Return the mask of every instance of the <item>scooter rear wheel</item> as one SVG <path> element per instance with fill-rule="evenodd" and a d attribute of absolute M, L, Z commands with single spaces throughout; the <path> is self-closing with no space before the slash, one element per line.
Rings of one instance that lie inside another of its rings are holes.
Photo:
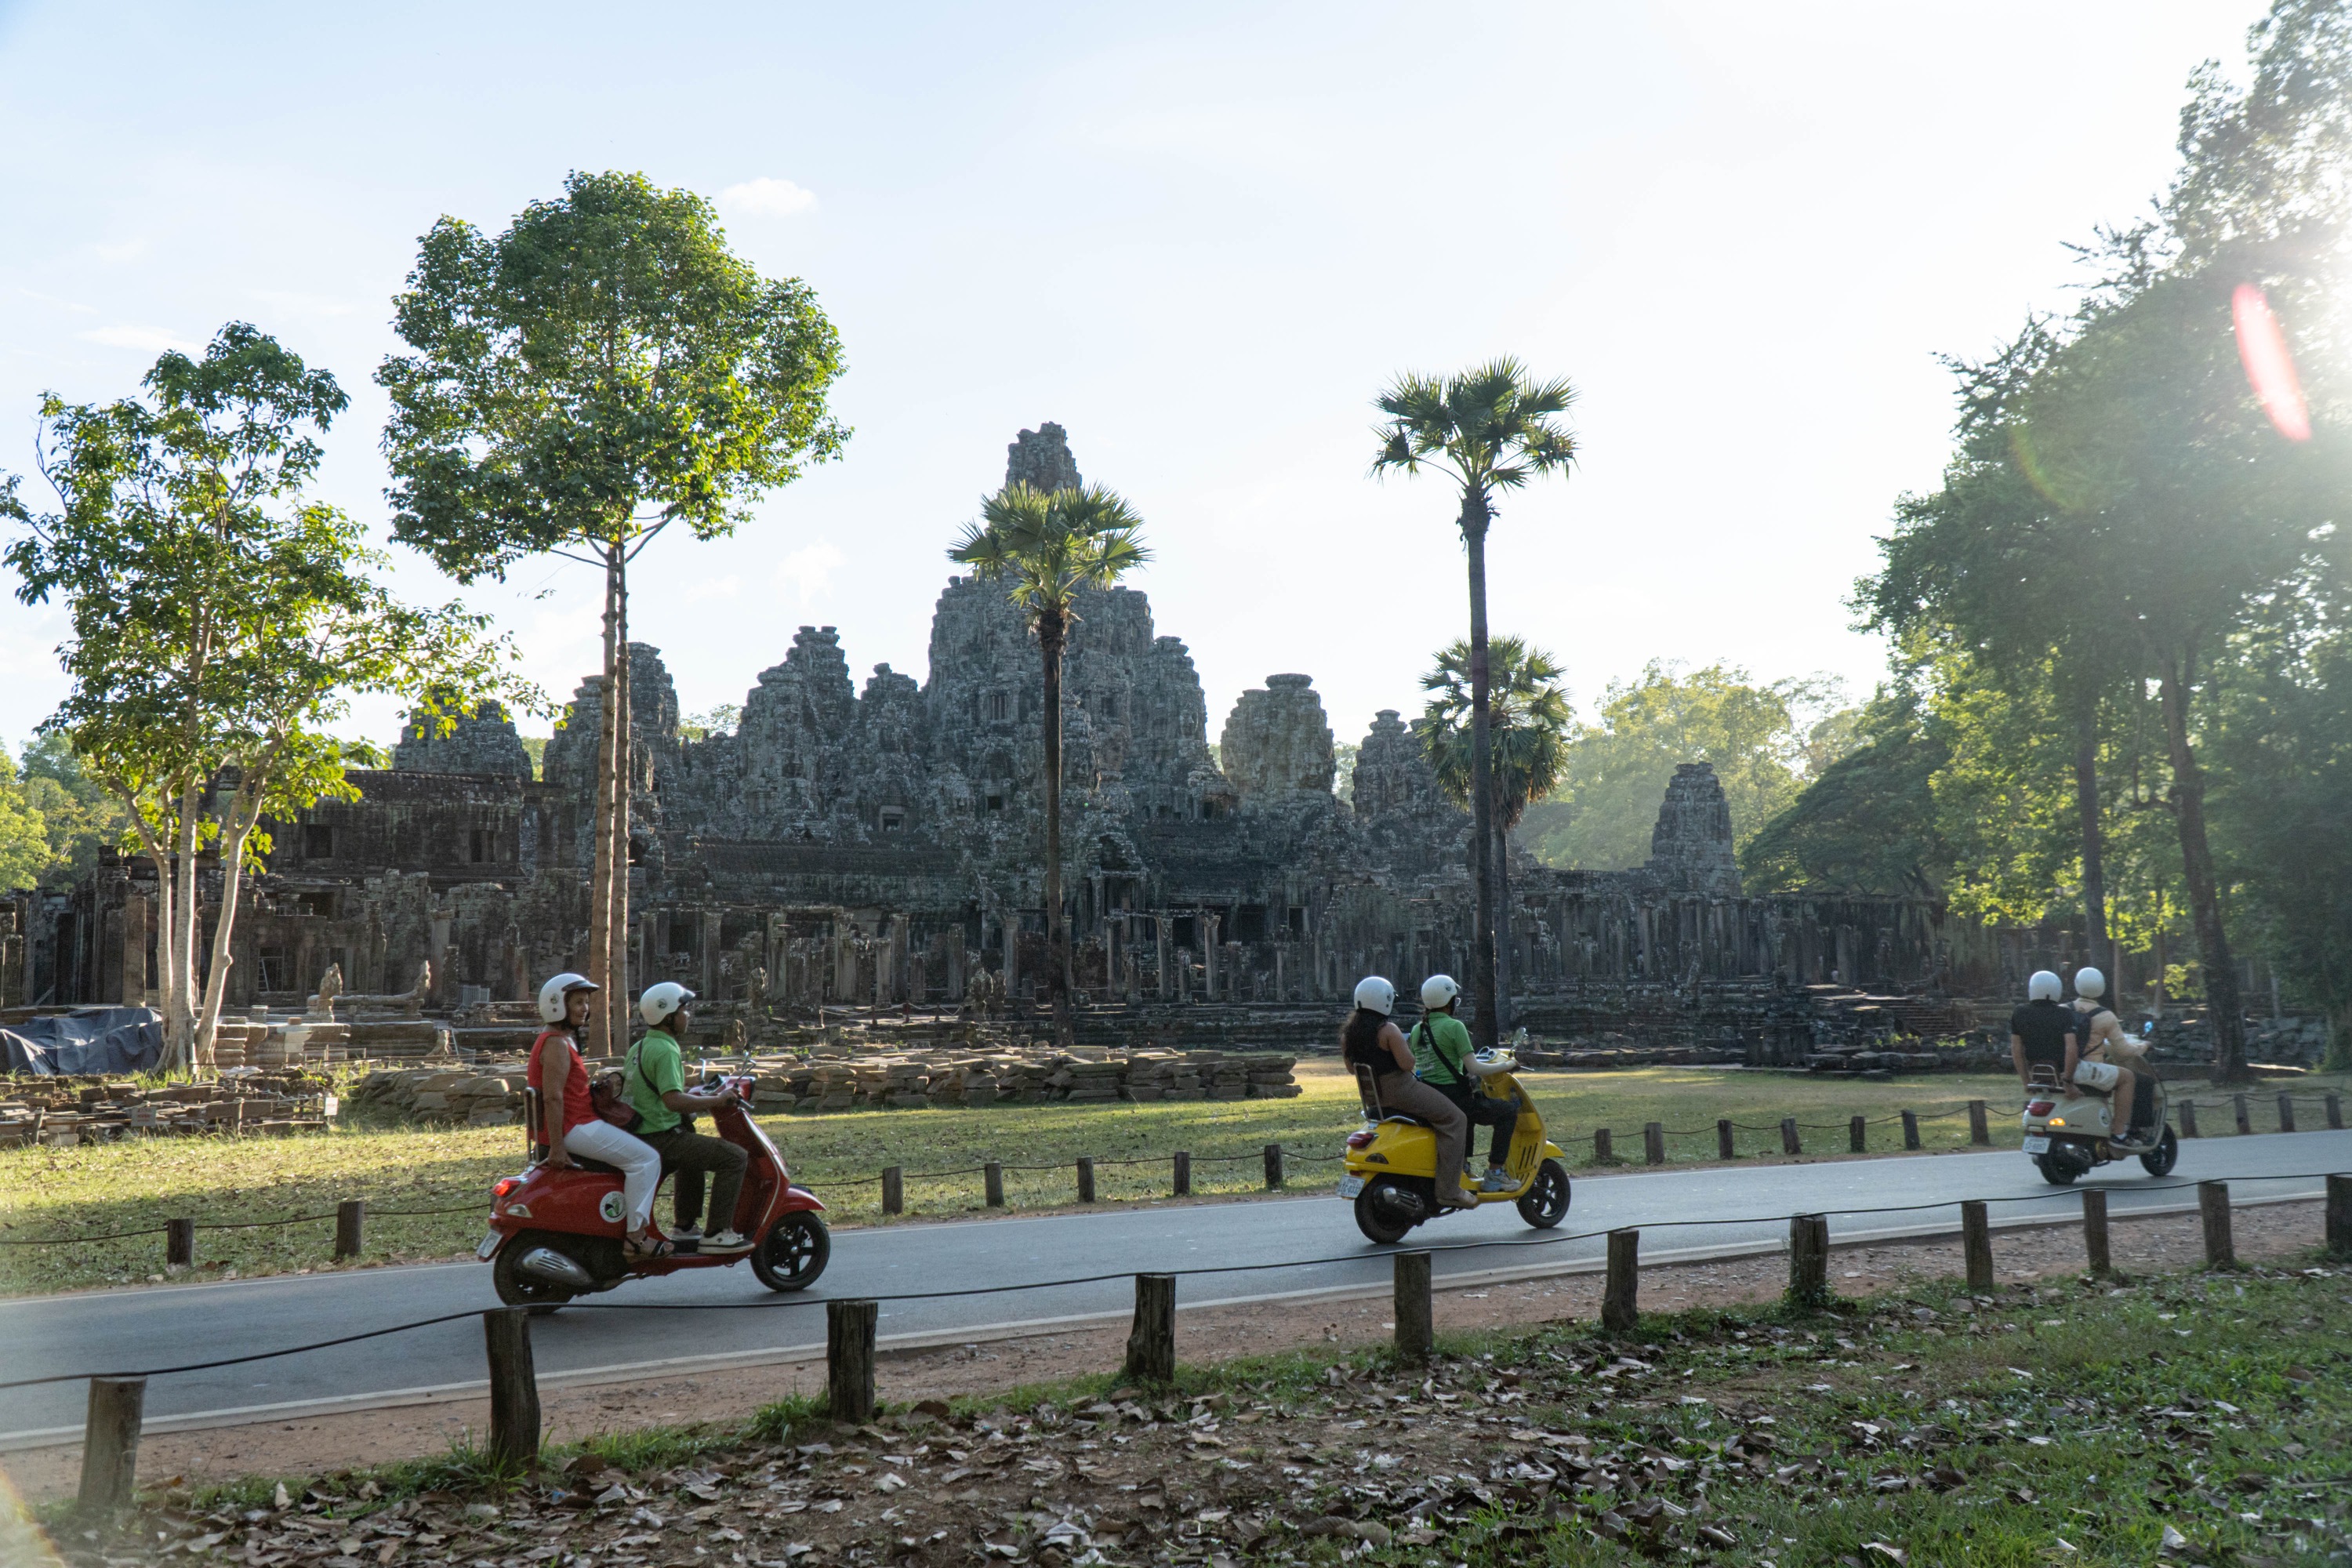
<path fill-rule="evenodd" d="M 498 1298 L 507 1306 L 530 1308 L 536 1315 L 544 1315 L 573 1299 L 573 1292 L 563 1286 L 524 1274 L 519 1267 L 520 1259 L 531 1250 L 551 1245 L 555 1238 L 546 1233 L 522 1232 L 509 1238 L 498 1253 L 493 1262 L 492 1282 Z"/>
<path fill-rule="evenodd" d="M 803 1290 L 816 1281 L 829 1263 L 830 1234 L 823 1220 L 810 1211 L 785 1214 L 772 1224 L 748 1259 L 755 1275 L 766 1288 L 778 1292 Z"/>
<path fill-rule="evenodd" d="M 1391 1178 L 1382 1177 L 1369 1183 L 1354 1200 L 1355 1217 L 1360 1231 L 1369 1240 L 1380 1245 L 1391 1245 L 1399 1241 L 1413 1228 L 1413 1221 L 1392 1218 L 1391 1212 L 1381 1205 L 1381 1195 L 1384 1189 L 1393 1188 L 1396 1184 Z"/>

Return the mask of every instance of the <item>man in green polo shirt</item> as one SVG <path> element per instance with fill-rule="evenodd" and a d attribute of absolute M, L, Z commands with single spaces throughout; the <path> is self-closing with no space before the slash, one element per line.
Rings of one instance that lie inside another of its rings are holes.
<path fill-rule="evenodd" d="M 741 1252 L 753 1245 L 731 1227 L 748 1163 L 748 1151 L 726 1140 L 696 1134 L 686 1117 L 739 1102 L 731 1091 L 712 1095 L 688 1092 L 685 1088 L 681 1049 L 673 1030 L 684 1030 L 694 994 L 673 982 L 647 987 L 639 997 L 638 1009 L 649 1030 L 629 1050 L 625 1073 L 631 1101 L 642 1119 L 632 1131 L 661 1154 L 663 1173 L 676 1173 L 674 1239 L 698 1242 L 701 1253 Z M 710 1216 L 716 1228 L 707 1237 L 700 1235 L 706 1173 L 712 1175 Z"/>
<path fill-rule="evenodd" d="M 1475 1052 L 1468 1029 L 1454 1015 L 1461 988 L 1449 975 L 1437 974 L 1425 981 L 1421 990 L 1425 1015 L 1408 1037 L 1417 1063 L 1417 1078 L 1450 1099 L 1473 1124 L 1491 1126 L 1489 1166 L 1479 1186 L 1483 1192 L 1508 1192 L 1518 1184 L 1506 1171 L 1508 1148 L 1517 1119 L 1517 1101 L 1484 1095 L 1467 1064 Z"/>

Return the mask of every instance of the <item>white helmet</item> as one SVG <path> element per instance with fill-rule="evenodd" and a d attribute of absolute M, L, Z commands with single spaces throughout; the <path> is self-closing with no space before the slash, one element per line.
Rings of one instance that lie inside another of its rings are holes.
<path fill-rule="evenodd" d="M 2043 970 L 2033 973 L 2029 981 L 2029 999 L 2035 1001 L 2058 1001 L 2063 994 L 2063 983 L 2059 975 L 2053 972 Z"/>
<path fill-rule="evenodd" d="M 583 975 L 573 972 L 563 972 L 544 982 L 538 994 L 538 1009 L 542 1021 L 549 1024 L 563 1024 L 567 1016 L 569 994 L 581 991 L 596 992 L 602 988 Z"/>
<path fill-rule="evenodd" d="M 1395 988 L 1391 983 L 1381 977 L 1372 976 L 1360 981 L 1354 991 L 1353 1000 L 1356 1008 L 1370 1011 L 1384 1016 L 1392 1015 L 1395 1005 Z"/>
<path fill-rule="evenodd" d="M 2085 967 L 2078 970 L 2074 978 L 2074 987 L 2078 996 L 2086 999 L 2098 999 L 2104 995 L 2105 985 L 2103 973 L 2095 967 Z"/>
<path fill-rule="evenodd" d="M 665 982 L 647 987 L 641 994 L 637 1004 L 638 1012 L 647 1026 L 658 1026 L 674 1015 L 684 1010 L 697 994 L 677 984 Z"/>
<path fill-rule="evenodd" d="M 1431 976 L 1423 982 L 1420 992 L 1422 1003 L 1425 1010 L 1435 1011 L 1444 1008 L 1459 996 L 1462 988 L 1451 976 L 1441 973 Z"/>

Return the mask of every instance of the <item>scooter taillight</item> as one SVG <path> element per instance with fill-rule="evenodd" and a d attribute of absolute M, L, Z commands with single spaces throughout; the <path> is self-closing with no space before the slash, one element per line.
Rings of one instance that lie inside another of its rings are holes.
<path fill-rule="evenodd" d="M 2054 1108 L 2054 1102 L 2046 1100 L 2031 1101 L 2026 1108 L 2027 1115 L 2035 1117 L 2046 1115 Z"/>
<path fill-rule="evenodd" d="M 1374 1141 L 1375 1133 L 1370 1130 L 1367 1129 L 1359 1131 L 1349 1135 L 1346 1141 L 1346 1146 L 1351 1150 L 1360 1150 L 1369 1146 Z"/>
<path fill-rule="evenodd" d="M 493 1194 L 495 1199 L 502 1200 L 509 1196 L 520 1184 L 520 1178 L 510 1177 L 501 1179 L 494 1185 Z"/>

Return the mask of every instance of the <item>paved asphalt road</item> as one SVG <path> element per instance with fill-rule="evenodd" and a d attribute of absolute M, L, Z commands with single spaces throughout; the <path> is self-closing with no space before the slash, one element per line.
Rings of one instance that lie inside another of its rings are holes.
<path fill-rule="evenodd" d="M 740 1310 L 568 1310 L 533 1324 L 536 1366 L 547 1381 L 598 1381 L 703 1358 L 755 1360 L 823 1346 L 822 1298 L 959 1289 L 1091 1275 L 1117 1276 L 1096 1284 L 882 1304 L 883 1340 L 957 1339 L 1015 1325 L 1129 1311 L 1133 1272 L 1336 1260 L 1181 1279 L 1179 1303 L 1189 1306 L 1383 1286 L 1390 1268 L 1326 1186 L 1313 1196 L 857 1229 L 838 1236 L 829 1270 L 810 1297 L 772 1296 L 740 1266 L 626 1285 L 597 1300 L 671 1307 L 731 1303 Z M 1644 1172 L 1576 1180 L 1570 1215 L 1557 1232 L 1531 1232 L 1506 1205 L 1438 1221 L 1413 1233 L 1411 1245 L 1502 1244 L 1438 1253 L 1441 1277 L 1559 1270 L 1601 1258 L 1606 1227 L 1645 1226 L 1644 1257 L 1771 1250 L 1784 1244 L 1788 1214 L 1828 1211 L 1834 1239 L 1955 1230 L 1961 1198 L 2037 1199 L 1994 1205 L 1995 1226 L 2074 1214 L 2077 1206 L 2012 1151 L 1786 1165 Z M 280 1347 L 496 1304 L 487 1266 L 461 1263 L 0 1300 L 0 1380 L 43 1372 L 134 1370 Z M 146 1395 L 150 1425 L 195 1426 L 272 1407 L 379 1404 L 435 1390 L 461 1394 L 484 1376 L 481 1329 L 465 1319 L 342 1347 L 154 1380 Z M 2352 1131 L 2189 1141 L 2166 1189 L 2130 1162 L 2105 1168 L 2082 1184 L 2107 1187 L 2112 1213 L 2194 1205 L 2180 1182 L 2229 1176 L 2236 1201 L 2319 1193 L 2318 1173 L 2352 1169 Z M 0 1393 L 0 1447 L 78 1433 L 86 1394 L 74 1382 Z M 1858 1212 L 1904 1204 L 1935 1205 L 1906 1213 Z"/>

